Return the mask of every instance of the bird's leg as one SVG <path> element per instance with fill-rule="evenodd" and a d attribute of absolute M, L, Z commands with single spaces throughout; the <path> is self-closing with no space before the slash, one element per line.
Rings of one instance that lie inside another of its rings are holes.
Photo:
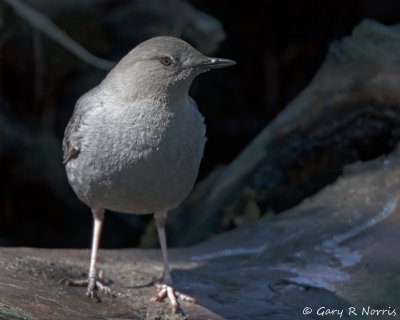
<path fill-rule="evenodd" d="M 104 219 L 104 214 L 105 210 L 103 209 L 95 210 L 97 209 L 92 209 L 93 216 L 94 220 L 94 225 L 92 243 L 91 255 L 89 271 L 88 280 L 88 285 L 86 295 L 92 298 L 94 297 L 94 291 L 96 288 L 100 291 L 106 294 L 111 294 L 111 290 L 103 284 L 103 272 L 99 272 L 97 275 L 96 266 L 97 256 L 100 240 L 101 233 Z"/>
<path fill-rule="evenodd" d="M 160 244 L 162 253 L 164 272 L 163 270 L 163 278 L 162 282 L 166 284 L 172 285 L 172 279 L 170 273 L 168 258 L 167 245 L 166 240 L 165 227 L 167 215 L 167 212 L 163 211 L 164 212 L 159 212 L 155 213 L 154 217 L 159 239 Z"/>
<path fill-rule="evenodd" d="M 97 289 L 101 292 L 111 295 L 111 291 L 108 287 L 104 285 L 104 278 L 102 270 L 97 274 L 96 268 L 96 264 L 97 256 L 100 240 L 101 233 L 104 217 L 105 209 L 92 209 L 94 223 L 91 254 L 90 264 L 88 278 L 87 280 L 77 280 L 69 279 L 64 281 L 65 284 L 71 286 L 87 286 L 87 290 L 86 295 L 92 298 L 95 298 L 95 289 Z"/>
<path fill-rule="evenodd" d="M 178 308 L 177 298 L 186 301 L 195 302 L 195 299 L 189 296 L 177 291 L 173 287 L 173 282 L 170 274 L 168 258 L 167 249 L 167 245 L 165 231 L 165 227 L 167 215 L 166 211 L 155 212 L 154 217 L 157 230 L 162 253 L 164 269 L 162 282 L 155 285 L 159 293 L 151 299 L 154 301 L 160 301 L 167 297 L 173 308 L 174 312 L 176 312 Z"/>

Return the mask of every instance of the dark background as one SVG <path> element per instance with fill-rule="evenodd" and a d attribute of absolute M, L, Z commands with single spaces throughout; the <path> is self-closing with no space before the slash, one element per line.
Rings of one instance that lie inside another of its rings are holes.
<path fill-rule="evenodd" d="M 0 246 L 72 247 L 89 247 L 91 232 L 91 217 L 89 209 L 79 202 L 68 186 L 61 162 L 61 142 L 64 129 L 78 97 L 100 82 L 107 73 L 81 61 L 53 41 L 37 32 L 5 3 L 0 4 Z M 191 92 L 206 119 L 208 140 L 199 178 L 204 178 L 218 166 L 229 163 L 281 110 L 307 86 L 323 62 L 331 42 L 351 34 L 352 29 L 365 18 L 371 18 L 386 24 L 400 23 L 400 2 L 396 0 L 388 1 L 361 0 L 357 1 L 263 1 L 191 0 L 191 4 L 199 10 L 220 20 L 227 36 L 213 55 L 237 60 L 238 66 L 201 75 L 193 84 Z M 31 1 L 26 2 L 46 15 L 70 36 L 95 55 L 107 59 L 117 61 L 131 48 L 151 35 L 168 34 L 169 20 L 158 13 L 155 18 L 151 13 L 130 11 L 135 1 L 94 1 L 89 4 L 70 1 L 68 6 L 50 1 Z M 143 238 L 152 220 L 151 216 L 126 216 L 115 214 L 107 215 L 102 243 L 102 247 L 123 247 L 143 245 Z M 148 29 L 154 21 L 156 27 Z"/>

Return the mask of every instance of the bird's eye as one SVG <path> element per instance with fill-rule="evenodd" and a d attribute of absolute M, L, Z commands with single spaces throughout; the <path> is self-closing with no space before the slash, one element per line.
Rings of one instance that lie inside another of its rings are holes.
<path fill-rule="evenodd" d="M 161 64 L 165 66 L 170 66 L 172 63 L 172 59 L 170 57 L 166 56 L 162 57 L 160 59 Z"/>

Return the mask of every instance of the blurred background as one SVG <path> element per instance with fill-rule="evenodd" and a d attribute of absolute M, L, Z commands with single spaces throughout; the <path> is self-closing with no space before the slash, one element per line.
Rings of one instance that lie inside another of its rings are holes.
<path fill-rule="evenodd" d="M 203 180 L 219 167 L 230 163 L 257 134 L 294 98 L 308 85 L 322 64 L 332 41 L 340 39 L 351 34 L 352 29 L 367 17 L 385 24 L 400 23 L 400 2 L 396 0 L 321 1 L 315 0 L 257 0 L 242 2 L 223 0 L 216 1 L 208 0 L 76 0 L 62 1 L 28 0 L 20 1 L 3 0 L 0 6 L 0 246 L 64 247 L 85 248 L 90 245 L 92 217 L 89 209 L 78 200 L 68 185 L 62 163 L 61 142 L 64 130 L 78 98 L 101 81 L 107 73 L 107 69 L 139 42 L 157 35 L 175 35 L 187 41 L 207 55 L 234 59 L 238 64 L 234 67 L 202 75 L 195 80 L 190 92 L 206 119 L 208 139 L 198 181 Z M 107 214 L 101 247 L 147 247 L 156 244 L 152 216 Z M 294 205 L 277 198 L 264 213 L 278 213 Z M 224 224 L 222 214 L 219 232 L 236 227 L 234 223 Z"/>

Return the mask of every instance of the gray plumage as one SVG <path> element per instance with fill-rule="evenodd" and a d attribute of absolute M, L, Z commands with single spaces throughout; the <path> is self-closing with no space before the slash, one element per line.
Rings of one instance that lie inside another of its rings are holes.
<path fill-rule="evenodd" d="M 194 100 L 189 97 L 188 91 L 193 79 L 199 74 L 209 69 L 234 64 L 231 60 L 207 58 L 182 40 L 171 37 L 156 37 L 140 44 L 127 54 L 99 85 L 81 97 L 77 103 L 72 117 L 67 126 L 63 142 L 64 160 L 69 181 L 77 196 L 92 209 L 100 208 L 129 213 L 152 213 L 157 211 L 173 209 L 181 203 L 191 190 L 195 182 L 203 153 L 205 141 L 205 125 Z"/>

